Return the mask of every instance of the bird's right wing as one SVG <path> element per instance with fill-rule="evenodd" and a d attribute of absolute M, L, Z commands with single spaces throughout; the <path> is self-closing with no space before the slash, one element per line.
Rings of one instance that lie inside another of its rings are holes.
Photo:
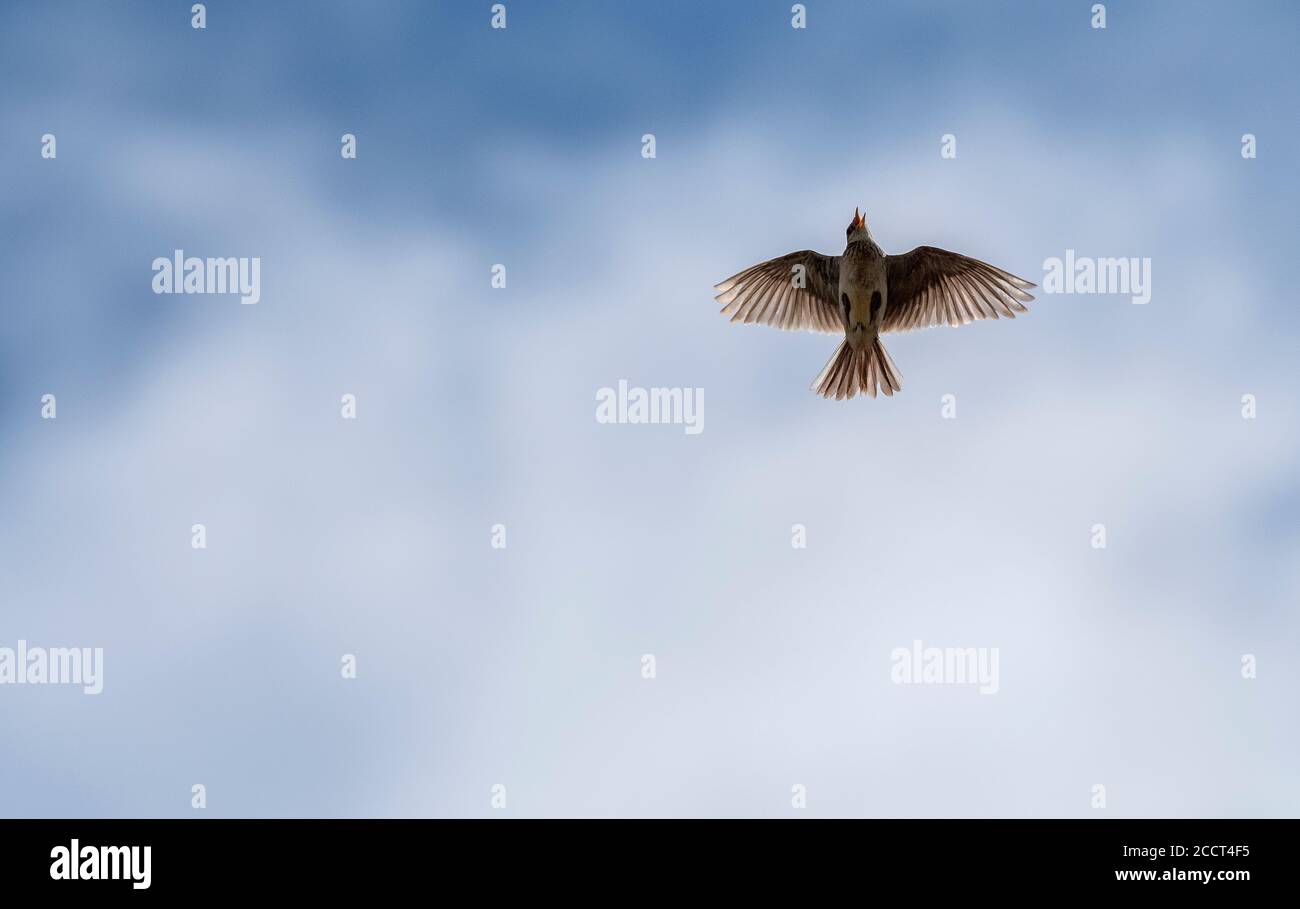
<path fill-rule="evenodd" d="M 882 330 L 886 332 L 903 331 L 941 325 L 959 326 L 980 319 L 1014 318 L 1016 314 L 1026 312 L 1024 304 L 1035 299 L 1027 291 L 1036 285 L 977 259 L 933 247 L 923 246 L 901 255 L 886 256 L 888 298 Z"/>
<path fill-rule="evenodd" d="M 757 264 L 715 286 L 716 300 L 724 305 L 721 312 L 735 322 L 767 324 L 785 330 L 803 330 L 841 334 L 843 330 L 837 299 L 839 276 L 839 258 L 804 250 Z"/>

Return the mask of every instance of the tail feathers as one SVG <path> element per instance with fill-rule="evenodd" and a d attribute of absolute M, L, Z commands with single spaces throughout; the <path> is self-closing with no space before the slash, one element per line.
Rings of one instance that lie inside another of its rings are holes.
<path fill-rule="evenodd" d="M 812 389 L 824 397 L 840 400 L 853 397 L 860 391 L 875 398 L 879 389 L 889 396 L 901 389 L 897 370 L 878 337 L 871 344 L 861 350 L 854 350 L 847 341 L 842 342 L 813 383 Z"/>
<path fill-rule="evenodd" d="M 887 396 L 892 396 L 893 392 L 901 391 L 901 383 L 897 369 L 893 363 L 891 358 L 878 337 L 874 341 L 869 353 L 869 358 L 874 365 L 879 377 L 880 386 Z"/>

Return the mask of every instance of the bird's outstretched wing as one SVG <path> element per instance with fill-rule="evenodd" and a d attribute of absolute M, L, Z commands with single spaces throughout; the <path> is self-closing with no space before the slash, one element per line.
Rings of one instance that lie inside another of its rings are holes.
<path fill-rule="evenodd" d="M 955 327 L 979 319 L 1006 317 L 1014 318 L 1016 313 L 1028 311 L 1023 304 L 1035 298 L 1027 292 L 1034 284 L 981 261 L 934 247 L 922 246 L 902 255 L 886 256 L 888 291 L 888 300 L 882 326 L 883 332 L 904 331 L 946 324 Z"/>
<path fill-rule="evenodd" d="M 839 276 L 839 258 L 804 250 L 757 264 L 715 286 L 717 300 L 724 305 L 721 312 L 735 322 L 767 324 L 785 330 L 803 330 L 841 334 L 843 330 L 837 299 Z"/>

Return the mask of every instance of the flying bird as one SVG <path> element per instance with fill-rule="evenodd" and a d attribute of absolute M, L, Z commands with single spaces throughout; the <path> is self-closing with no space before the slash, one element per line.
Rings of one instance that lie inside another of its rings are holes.
<path fill-rule="evenodd" d="M 1026 291 L 1036 285 L 979 260 L 926 245 L 901 255 L 886 255 L 873 239 L 862 214 L 857 211 L 848 229 L 844 254 L 830 257 L 807 249 L 757 264 L 714 286 L 723 312 L 734 322 L 767 324 L 782 329 L 845 334 L 845 338 L 811 386 L 825 398 L 853 398 L 860 390 L 875 399 L 878 388 L 890 396 L 901 388 L 897 370 L 880 340 L 880 334 L 942 325 L 959 326 L 978 319 L 1014 318 L 1034 297 Z"/>

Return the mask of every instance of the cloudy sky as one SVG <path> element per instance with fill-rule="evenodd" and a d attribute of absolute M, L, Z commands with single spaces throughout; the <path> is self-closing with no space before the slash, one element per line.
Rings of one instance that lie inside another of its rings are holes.
<path fill-rule="evenodd" d="M 792 29 L 789 2 L 518 3 L 495 31 L 487 2 L 207 3 L 207 29 L 191 28 L 189 3 L 8 3 L 0 13 L 0 268 L 0 647 L 103 647 L 103 693 L 62 685 L 0 685 L 0 814 L 26 816 L 1295 816 L 1300 629 L 1297 312 L 1293 279 L 1297 84 L 1292 3 L 1109 2 L 1105 30 L 1090 28 L 1090 3 L 807 3 L 807 29 Z M 1040 295 L 1025 318 L 889 338 L 904 390 L 892 399 L 825 402 L 807 389 L 836 344 L 832 337 L 726 324 L 710 285 L 756 261 L 802 248 L 838 253 L 856 205 L 889 253 L 928 243 L 979 256 L 1040 284 L 1051 256 L 1150 258 L 1152 297 L 1141 307 L 1124 294 Z M 261 257 L 261 299 L 153 294 L 151 261 L 179 249 L 193 255 Z M 618 385 L 703 389 L 703 430 L 596 422 L 596 393 Z M 997 649 L 999 686 L 894 684 L 892 652 L 922 646 Z M 357 136 L 357 159 L 340 157 L 342 134 Z M 191 548 L 192 524 L 206 525 L 207 549 Z M 357 419 L 340 417 L 342 395 L 356 395 Z"/>

